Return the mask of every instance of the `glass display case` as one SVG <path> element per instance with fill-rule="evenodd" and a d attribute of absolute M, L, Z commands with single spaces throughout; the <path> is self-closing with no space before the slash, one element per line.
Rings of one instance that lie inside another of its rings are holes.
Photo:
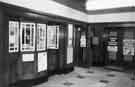
<path fill-rule="evenodd" d="M 21 49 L 22 53 L 24 51 L 34 51 L 35 49 L 35 23 L 33 23 L 21 22 L 20 31 L 20 37 Z"/>
<path fill-rule="evenodd" d="M 37 51 L 42 51 L 46 49 L 46 24 L 37 24 Z"/>
<path fill-rule="evenodd" d="M 9 50 L 10 54 L 12 52 L 18 52 L 19 50 L 19 22 L 17 21 L 9 21 Z"/>
<path fill-rule="evenodd" d="M 68 24 L 68 38 L 67 51 L 67 64 L 69 64 L 73 62 L 73 31 L 74 33 L 73 28 L 73 24 Z"/>
<path fill-rule="evenodd" d="M 59 47 L 59 26 L 57 25 L 48 25 L 47 28 L 47 48 L 50 49 L 58 49 Z"/>

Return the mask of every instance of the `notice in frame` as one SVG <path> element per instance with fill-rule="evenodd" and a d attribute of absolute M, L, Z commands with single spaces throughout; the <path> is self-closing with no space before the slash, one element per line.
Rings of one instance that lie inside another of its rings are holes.
<path fill-rule="evenodd" d="M 40 52 L 42 53 L 38 53 L 38 72 L 44 71 L 47 70 L 47 53 L 45 52 Z"/>

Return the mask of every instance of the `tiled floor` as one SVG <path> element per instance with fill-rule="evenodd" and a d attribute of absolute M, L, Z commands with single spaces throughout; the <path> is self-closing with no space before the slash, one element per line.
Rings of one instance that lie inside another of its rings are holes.
<path fill-rule="evenodd" d="M 129 73 L 119 72 L 108 70 L 102 69 L 104 68 L 93 67 L 89 69 L 87 69 L 76 67 L 74 71 L 70 73 L 63 75 L 65 74 L 61 75 L 57 75 L 50 77 L 48 81 L 39 85 L 38 85 L 32 87 L 135 87 L 135 80 L 131 80 L 132 74 Z"/>

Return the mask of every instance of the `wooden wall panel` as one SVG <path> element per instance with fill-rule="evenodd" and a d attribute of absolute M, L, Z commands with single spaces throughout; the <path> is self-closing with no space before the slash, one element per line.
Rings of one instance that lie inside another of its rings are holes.
<path fill-rule="evenodd" d="M 0 9 L 0 86 L 3 87 L 8 87 L 8 64 L 9 60 L 8 62 L 6 55 L 5 57 L 6 54 L 5 45 L 4 45 L 6 41 L 7 40 L 3 40 L 5 39 L 4 34 L 5 36 L 4 30 L 6 30 L 4 26 L 6 25 L 4 23 L 5 21 L 4 22 L 5 18 L 4 20 L 5 17 L 2 9 Z"/>

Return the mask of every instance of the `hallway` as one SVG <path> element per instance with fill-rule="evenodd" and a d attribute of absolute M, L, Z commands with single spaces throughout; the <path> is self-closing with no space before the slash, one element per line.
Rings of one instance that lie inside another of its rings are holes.
<path fill-rule="evenodd" d="M 32 86 L 35 87 L 135 87 L 135 80 L 133 80 L 131 79 L 133 75 L 130 73 L 124 72 L 120 72 L 109 70 L 107 70 L 102 67 L 103 68 L 99 67 L 93 67 L 89 69 L 77 67 L 74 68 L 76 69 L 72 72 L 64 75 L 65 74 L 60 75 L 56 75 L 52 76 L 48 79 L 48 81 L 38 85 Z"/>

